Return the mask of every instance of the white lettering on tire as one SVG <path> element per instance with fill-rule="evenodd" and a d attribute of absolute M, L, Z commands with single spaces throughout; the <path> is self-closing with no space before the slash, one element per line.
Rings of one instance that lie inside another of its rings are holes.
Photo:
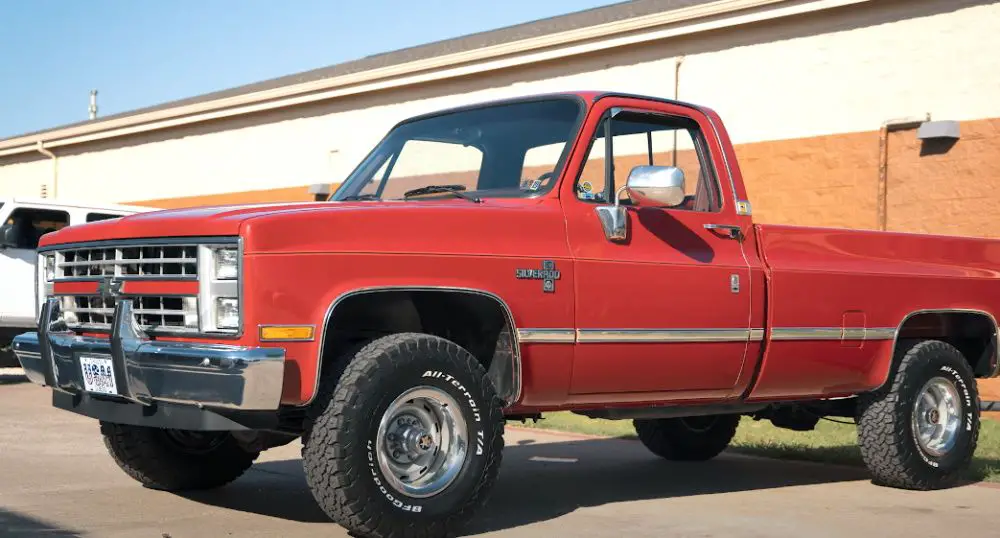
<path fill-rule="evenodd" d="M 470 406 L 476 422 L 481 422 L 481 418 L 479 406 L 471 394 L 459 381 L 449 374 L 443 372 L 427 370 L 421 377 L 429 377 L 443 380 L 458 389 L 467 400 Z"/>
<path fill-rule="evenodd" d="M 375 468 L 375 457 L 373 447 L 373 443 L 370 439 L 367 444 L 367 454 L 369 467 L 374 481 L 379 490 L 394 507 L 401 510 L 409 512 L 418 513 L 422 512 L 422 506 L 418 505 L 412 505 L 404 503 L 393 495 L 388 490 L 382 482 Z"/>

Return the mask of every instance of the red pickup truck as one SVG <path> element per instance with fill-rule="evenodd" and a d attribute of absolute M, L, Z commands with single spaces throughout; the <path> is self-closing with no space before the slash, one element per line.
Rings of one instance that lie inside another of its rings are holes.
<path fill-rule="evenodd" d="M 500 467 L 504 422 L 564 409 L 593 418 L 633 420 L 639 438 L 652 452 L 669 460 L 707 460 L 723 451 L 745 415 L 796 430 L 810 430 L 822 416 L 855 418 L 862 454 L 877 484 L 925 490 L 953 484 L 975 453 L 980 421 L 976 380 L 998 375 L 996 310 L 1000 307 L 1000 243 L 979 239 L 755 224 L 733 146 L 718 115 L 701 106 L 641 96 L 580 92 L 488 103 L 413 118 L 396 125 L 326 202 L 215 207 L 161 211 L 63 229 L 43 238 L 39 264 L 40 331 L 17 336 L 15 351 L 32 382 L 53 388 L 53 405 L 97 419 L 110 454 L 124 471 L 147 487 L 174 490 L 217 487 L 238 478 L 264 449 L 302 439 L 305 476 L 318 503 L 332 519 L 361 536 L 437 536 L 455 531 L 485 502 Z"/>

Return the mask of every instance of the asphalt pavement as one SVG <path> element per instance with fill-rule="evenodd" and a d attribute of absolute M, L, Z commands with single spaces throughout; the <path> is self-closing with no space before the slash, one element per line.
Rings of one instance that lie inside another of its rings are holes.
<path fill-rule="evenodd" d="M 937 492 L 909 492 L 873 486 L 862 469 L 772 460 L 728 453 L 708 463 L 680 464 L 659 460 L 634 441 L 591 439 L 508 427 L 503 468 L 490 502 L 468 530 L 468 535 L 506 537 L 769 537 L 850 537 L 997 536 L 1000 523 L 1000 489 L 974 484 Z M 249 472 L 229 486 L 215 491 L 180 495 L 144 489 L 121 472 L 106 454 L 95 421 L 51 408 L 49 391 L 24 382 L 15 370 L 0 370 L 0 531 L 0 536 L 171 538 L 208 537 L 346 537 L 344 530 L 327 520 L 310 495 L 301 468 L 298 442 L 266 452 Z"/>

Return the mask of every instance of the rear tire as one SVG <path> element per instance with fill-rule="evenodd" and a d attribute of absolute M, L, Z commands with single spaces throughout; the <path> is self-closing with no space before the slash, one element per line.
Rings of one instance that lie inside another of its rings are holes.
<path fill-rule="evenodd" d="M 114 460 L 125 473 L 148 488 L 169 491 L 200 490 L 220 487 L 238 478 L 249 468 L 260 452 L 247 452 L 228 432 L 194 432 L 125 425 L 102 422 L 101 429 L 106 447 Z"/>
<path fill-rule="evenodd" d="M 927 339 L 899 351 L 903 355 L 888 388 L 860 397 L 858 403 L 858 437 L 862 456 L 875 484 L 904 489 L 925 490 L 948 487 L 957 483 L 970 464 L 977 445 L 980 423 L 979 401 L 975 377 L 968 362 L 956 348 L 944 342 Z"/>
<path fill-rule="evenodd" d="M 403 333 L 383 337 L 349 353 L 324 376 L 303 442 L 303 461 L 306 479 L 316 501 L 328 516 L 354 534 L 371 538 L 451 536 L 484 505 L 498 474 L 503 449 L 503 418 L 500 403 L 482 365 L 469 352 L 451 341 L 425 334 Z"/>
<path fill-rule="evenodd" d="M 704 461 L 716 457 L 728 446 L 735 434 L 740 421 L 740 415 L 713 415 L 679 418 L 634 420 L 633 423 L 639 439 L 651 452 L 668 460 L 683 461 Z"/>

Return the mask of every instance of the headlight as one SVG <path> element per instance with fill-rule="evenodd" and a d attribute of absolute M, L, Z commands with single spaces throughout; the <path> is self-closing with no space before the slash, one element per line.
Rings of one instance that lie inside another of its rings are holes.
<path fill-rule="evenodd" d="M 53 255 L 45 255 L 41 257 L 43 265 L 43 273 L 46 281 L 49 282 L 53 281 L 55 278 L 55 259 Z"/>
<path fill-rule="evenodd" d="M 213 250 L 214 260 L 214 275 L 217 280 L 233 280 L 237 279 L 238 273 L 238 251 L 234 248 L 221 248 Z"/>
<path fill-rule="evenodd" d="M 216 299 L 215 318 L 215 324 L 217 328 L 224 329 L 238 329 L 240 324 L 239 306 L 239 302 L 237 298 L 220 297 Z"/>

